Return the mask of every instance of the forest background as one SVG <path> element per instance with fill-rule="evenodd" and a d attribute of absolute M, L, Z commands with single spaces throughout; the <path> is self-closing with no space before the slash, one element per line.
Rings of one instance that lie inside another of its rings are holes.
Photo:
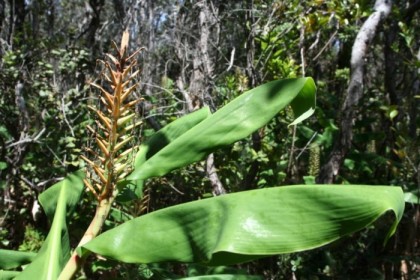
<path fill-rule="evenodd" d="M 135 109 L 146 121 L 135 141 L 141 141 L 170 122 L 205 105 L 215 111 L 246 90 L 272 80 L 312 75 L 318 87 L 316 112 L 313 117 L 296 127 L 287 128 L 293 113 L 288 109 L 248 138 L 208 156 L 206 160 L 174 172 L 162 178 L 149 181 L 143 199 L 133 203 L 120 211 L 136 216 L 172 205 L 222 194 L 273 186 L 302 183 L 318 183 L 398 185 L 406 192 L 406 211 L 397 233 L 386 248 L 382 248 L 383 232 L 389 221 L 388 216 L 361 232 L 317 250 L 268 258 L 235 267 L 251 274 L 263 275 L 267 279 L 339 279 L 350 275 L 354 279 L 413 279 L 420 276 L 419 263 L 419 213 L 417 196 L 420 188 L 419 117 L 420 60 L 419 17 L 420 1 L 297 1 L 211 1 L 140 0 L 136 1 L 56 1 L 0 0 L 0 248 L 33 251 L 39 248 L 48 230 L 48 223 L 37 201 L 38 194 L 71 172 L 79 169 L 83 163 L 79 156 L 92 139 L 85 126 L 95 121 L 86 106 L 99 102 L 88 84 L 98 76 L 100 69 L 97 60 L 111 50 L 111 40 L 118 42 L 123 30 L 128 29 L 131 37 L 130 48 L 146 47 L 138 59 L 142 70 L 140 84 L 136 94 L 145 100 Z M 391 10 L 383 14 L 367 48 L 359 52 L 362 72 L 359 87 L 356 91 L 351 90 L 355 51 L 356 37 L 369 16 L 378 11 L 379 5 L 384 5 Z M 121 277 L 148 277 L 144 271 L 157 268 L 122 264 L 95 260 L 84 272 L 92 278 Z M 81 203 L 71 229 L 75 235 L 86 227 L 93 210 L 89 203 Z M 159 268 L 182 273 L 191 268 L 185 265 L 167 265 Z"/>

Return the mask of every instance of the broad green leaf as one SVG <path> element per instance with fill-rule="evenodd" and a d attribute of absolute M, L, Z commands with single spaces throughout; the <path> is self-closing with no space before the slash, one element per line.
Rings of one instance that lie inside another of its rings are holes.
<path fill-rule="evenodd" d="M 327 185 L 298 185 L 300 186 L 277 187 L 236 193 L 174 206 L 132 220 L 102 234 L 77 251 L 83 255 L 88 250 L 106 257 L 129 263 L 151 263 L 168 261 L 195 262 L 211 265 L 226 265 L 248 261 L 264 256 L 303 251 L 321 246 L 368 226 L 388 210 L 392 210 L 397 218 L 390 229 L 387 238 L 394 233 L 404 211 L 404 197 L 401 188 L 381 186 Z"/>
<path fill-rule="evenodd" d="M 138 169 L 144 162 L 181 135 L 202 121 L 210 115 L 211 115 L 210 111 L 208 107 L 203 108 L 176 120 L 166 126 L 154 134 L 145 142 L 141 144 L 138 152 L 136 155 L 134 167 Z M 135 198 L 139 198 L 143 193 L 143 180 L 136 180 L 135 182 L 131 181 L 124 181 L 120 183 L 122 187 L 121 195 L 116 199 L 119 201 L 129 201 Z"/>
<path fill-rule="evenodd" d="M 315 107 L 315 96 L 316 88 L 312 78 L 300 78 L 275 81 L 262 85 L 243 94 L 177 138 L 154 155 L 141 165 L 137 166 L 127 180 L 145 179 L 157 176 L 162 176 L 175 169 L 200 160 L 212 151 L 218 148 L 229 145 L 247 136 L 270 121 L 284 107 L 291 103 L 296 119 L 292 124 L 296 124 L 311 115 Z"/>
<path fill-rule="evenodd" d="M 33 260 L 36 255 L 36 253 L 30 252 L 24 252 L 9 250 L 0 249 L 0 269 L 10 269 L 18 267 L 25 264 L 29 263 Z"/>
<path fill-rule="evenodd" d="M 65 179 L 57 183 L 42 193 L 39 197 L 39 201 L 51 222 L 56 214 L 56 210 L 58 203 L 64 201 L 67 208 L 67 216 L 70 216 L 73 211 L 75 206 L 78 204 L 80 196 L 84 188 L 83 181 L 82 181 L 85 176 L 83 171 L 80 170 L 68 175 Z M 65 192 L 65 197 L 61 199 L 60 195 Z"/>
<path fill-rule="evenodd" d="M 70 247 L 66 221 L 66 216 L 70 215 L 79 200 L 84 187 L 82 180 L 84 176 L 83 172 L 79 171 L 69 175 L 65 179 L 51 187 L 39 196 L 39 200 L 49 218 L 53 220 L 49 233 L 39 252 L 33 262 L 20 273 L 16 279 L 32 279 L 55 280 L 58 276 L 67 260 L 70 256 Z"/>
<path fill-rule="evenodd" d="M 203 108 L 176 120 L 167 125 L 150 137 L 146 142 L 141 144 L 139 151 L 136 156 L 135 163 L 136 168 L 140 167 L 144 162 L 170 143 L 180 136 L 205 119 L 211 115 L 210 111 L 208 107 L 203 107 Z"/>
<path fill-rule="evenodd" d="M 0 279 L 3 280 L 13 279 L 14 278 L 22 272 L 16 271 L 8 271 L 0 270 Z"/>

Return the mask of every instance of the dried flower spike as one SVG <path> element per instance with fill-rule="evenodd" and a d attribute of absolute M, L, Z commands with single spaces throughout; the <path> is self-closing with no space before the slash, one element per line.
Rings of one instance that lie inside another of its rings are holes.
<path fill-rule="evenodd" d="M 141 49 L 130 55 L 127 54 L 129 41 L 129 34 L 127 31 L 123 33 L 120 48 L 113 41 L 113 45 L 116 50 L 116 56 L 110 54 L 106 54 L 107 60 L 101 61 L 104 66 L 104 70 L 101 76 L 103 85 L 91 83 L 93 87 L 99 90 L 100 98 L 99 98 L 104 106 L 103 110 L 90 105 L 90 108 L 96 115 L 98 119 L 96 131 L 89 126 L 89 130 L 94 132 L 95 141 L 98 147 L 95 153 L 88 153 L 95 158 L 91 160 L 85 156 L 81 156 L 87 163 L 90 168 L 90 176 L 89 180 L 85 180 L 86 188 L 90 190 L 99 201 L 115 197 L 117 191 L 116 186 L 119 180 L 123 179 L 130 156 L 137 147 L 129 147 L 132 138 L 131 133 L 134 128 L 142 124 L 142 121 L 134 121 L 135 115 L 132 108 L 143 99 L 129 100 L 137 86 L 136 78 L 139 74 L 139 70 L 132 72 L 138 66 L 135 58 Z"/>

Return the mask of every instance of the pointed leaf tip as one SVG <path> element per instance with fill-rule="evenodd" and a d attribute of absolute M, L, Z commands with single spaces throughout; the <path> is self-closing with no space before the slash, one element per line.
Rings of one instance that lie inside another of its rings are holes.
<path fill-rule="evenodd" d="M 79 254 L 85 254 L 84 250 L 91 251 L 106 257 L 129 263 L 151 263 L 171 261 L 203 263 L 209 265 L 227 265 L 249 261 L 265 256 L 302 251 L 317 248 L 368 226 L 389 210 L 394 211 L 395 219 L 387 237 L 393 234 L 404 212 L 404 199 L 402 189 L 398 187 L 358 185 L 296 185 L 247 191 L 178 205 L 150 213 L 125 223 L 100 235 L 79 249 Z"/>
<path fill-rule="evenodd" d="M 289 79 L 273 81 L 257 87 L 244 93 L 190 129 L 180 136 L 169 143 L 140 165 L 136 165 L 134 170 L 127 179 L 132 180 L 142 180 L 158 176 L 162 176 L 173 170 L 200 160 L 216 149 L 229 145 L 249 135 L 269 122 L 283 108 L 291 104 L 296 120 L 293 124 L 303 121 L 315 111 L 316 86 L 312 78 L 308 78 Z"/>

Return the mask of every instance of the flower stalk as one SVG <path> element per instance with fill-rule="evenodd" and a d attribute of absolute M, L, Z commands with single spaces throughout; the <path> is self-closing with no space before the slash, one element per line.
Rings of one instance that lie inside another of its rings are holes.
<path fill-rule="evenodd" d="M 143 99 L 128 100 L 138 85 L 135 80 L 138 75 L 139 71 L 133 71 L 137 65 L 136 56 L 141 49 L 128 56 L 127 52 L 129 39 L 129 34 L 126 30 L 122 36 L 120 49 L 113 43 L 117 55 L 106 54 L 107 60 L 101 61 L 105 69 L 102 74 L 103 86 L 91 82 L 94 88 L 99 89 L 101 102 L 103 106 L 103 110 L 90 106 L 90 108 L 98 118 L 96 129 L 90 127 L 86 128 L 94 135 L 98 150 L 86 149 L 89 156 L 81 156 L 88 166 L 87 177 L 84 182 L 88 191 L 92 193 L 97 201 L 96 213 L 89 226 L 79 243 L 78 247 L 82 246 L 94 238 L 101 232 L 103 225 L 109 214 L 112 205 L 119 191 L 117 185 L 126 176 L 131 157 L 139 146 L 129 147 L 129 143 L 133 138 L 130 134 L 134 128 L 142 124 L 142 121 L 134 122 L 135 115 L 132 108 Z M 80 257 L 75 250 L 60 275 L 59 279 L 72 279 L 84 264 L 87 255 Z"/>

